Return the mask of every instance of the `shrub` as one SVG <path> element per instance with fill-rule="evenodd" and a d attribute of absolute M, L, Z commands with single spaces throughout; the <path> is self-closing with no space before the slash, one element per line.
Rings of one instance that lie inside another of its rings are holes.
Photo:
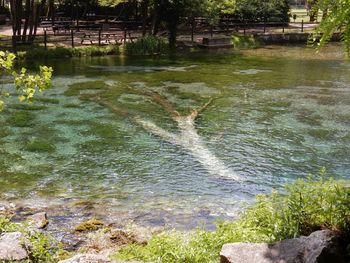
<path fill-rule="evenodd" d="M 136 245 L 126 246 L 116 253 L 114 257 L 123 260 L 137 260 L 149 262 L 194 262 L 217 262 L 223 244 L 235 242 L 273 242 L 302 235 L 307 235 L 316 229 L 326 228 L 348 232 L 350 228 L 350 189 L 346 182 L 322 178 L 314 182 L 311 178 L 304 180 L 298 180 L 285 187 L 285 193 L 274 192 L 269 195 L 258 195 L 256 203 L 245 210 L 237 221 L 231 222 L 218 222 L 216 231 L 210 232 L 198 229 L 189 233 L 182 233 L 177 231 L 165 232 L 154 236 L 146 246 Z"/>
<path fill-rule="evenodd" d="M 150 35 L 147 36 L 139 39 L 134 42 L 126 43 L 125 49 L 125 53 L 129 55 L 149 55 L 164 54 L 168 52 L 168 45 L 166 40 L 162 38 Z"/>
<path fill-rule="evenodd" d="M 234 35 L 233 37 L 232 35 L 231 41 L 234 46 L 234 48 L 239 48 L 237 49 L 246 48 L 256 48 L 260 46 L 260 45 L 257 41 L 253 36 L 244 36 Z"/>

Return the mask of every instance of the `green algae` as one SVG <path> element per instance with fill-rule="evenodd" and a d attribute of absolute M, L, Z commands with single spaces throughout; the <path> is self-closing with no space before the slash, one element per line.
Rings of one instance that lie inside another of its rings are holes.
<path fill-rule="evenodd" d="M 38 111 L 43 110 L 48 108 L 45 106 L 33 104 L 25 104 L 21 103 L 23 104 L 12 104 L 8 106 L 9 108 L 19 110 L 34 111 Z"/>
<path fill-rule="evenodd" d="M 36 97 L 32 100 L 35 102 L 40 102 L 46 104 L 52 104 L 56 105 L 60 103 L 61 102 L 57 99 L 44 97 Z"/>
<path fill-rule="evenodd" d="M 16 112 L 12 112 L 10 116 L 7 120 L 7 122 L 11 125 L 15 127 L 28 127 L 32 126 L 33 123 L 35 118 L 35 115 L 29 112 L 23 111 L 14 111 Z"/>
<path fill-rule="evenodd" d="M 89 81 L 87 82 L 82 82 L 69 85 L 69 87 L 64 93 L 64 95 L 69 96 L 75 96 L 80 95 L 82 91 L 90 90 L 93 91 L 100 91 L 100 92 L 108 88 L 108 85 L 103 81 Z"/>
<path fill-rule="evenodd" d="M 34 152 L 44 152 L 51 153 L 55 151 L 56 149 L 56 147 L 49 141 L 41 139 L 33 139 L 35 140 L 30 140 L 30 141 L 26 143 L 25 148 L 27 151 Z"/>

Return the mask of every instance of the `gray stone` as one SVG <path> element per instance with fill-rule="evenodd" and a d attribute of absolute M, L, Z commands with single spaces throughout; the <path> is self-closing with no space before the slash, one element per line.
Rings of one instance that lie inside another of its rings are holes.
<path fill-rule="evenodd" d="M 26 250 L 24 245 L 25 241 L 24 239 L 25 239 L 23 234 L 19 232 L 12 232 L 10 233 L 5 233 L 0 236 L 0 261 L 21 260 L 27 259 L 28 258 L 28 254 Z"/>
<path fill-rule="evenodd" d="M 342 247 L 340 239 L 334 232 L 327 230 L 313 232 L 310 236 L 286 240 L 272 244 L 260 243 L 262 244 L 242 243 L 225 244 L 222 249 L 220 255 L 221 259 L 221 263 L 291 263 L 335 263 L 345 263 L 345 254 Z"/>
<path fill-rule="evenodd" d="M 65 260 L 60 261 L 57 263 L 142 263 L 140 262 L 123 262 L 110 260 L 109 258 L 103 255 L 95 254 L 78 254 L 73 257 Z"/>
<path fill-rule="evenodd" d="M 15 213 L 16 205 L 13 203 L 2 202 L 1 204 L 0 202 L 0 215 L 7 217 L 13 215 Z"/>
<path fill-rule="evenodd" d="M 116 262 L 111 260 L 107 257 L 102 255 L 92 254 L 78 254 L 73 257 L 65 260 L 60 261 L 57 263 L 114 263 Z"/>
<path fill-rule="evenodd" d="M 39 212 L 41 213 L 37 213 L 28 217 L 29 224 L 39 229 L 41 229 L 45 228 L 48 224 L 49 223 L 46 212 Z"/>

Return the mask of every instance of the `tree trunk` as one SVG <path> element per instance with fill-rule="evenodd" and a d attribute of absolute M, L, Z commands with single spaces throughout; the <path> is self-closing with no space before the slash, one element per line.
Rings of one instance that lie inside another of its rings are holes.
<path fill-rule="evenodd" d="M 145 36 L 147 32 L 147 26 L 148 14 L 149 4 L 150 0 L 145 0 L 143 1 L 142 2 L 142 36 Z"/>

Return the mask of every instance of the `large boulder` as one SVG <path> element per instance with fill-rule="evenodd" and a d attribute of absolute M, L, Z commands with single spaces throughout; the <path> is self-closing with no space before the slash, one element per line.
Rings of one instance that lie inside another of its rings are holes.
<path fill-rule="evenodd" d="M 28 254 L 26 249 L 25 248 L 25 239 L 23 234 L 19 232 L 12 232 L 10 233 L 5 233 L 0 236 L 0 261 L 7 261 L 24 260 L 28 258 Z"/>
<path fill-rule="evenodd" d="M 333 232 L 328 230 L 313 232 L 310 236 L 286 240 L 272 244 L 262 243 L 258 244 L 246 243 L 239 243 L 225 244 L 222 249 L 220 255 L 221 259 L 221 263 L 285 263 L 335 263 L 333 262 L 341 263 L 346 262 L 343 244 L 340 237 Z"/>

